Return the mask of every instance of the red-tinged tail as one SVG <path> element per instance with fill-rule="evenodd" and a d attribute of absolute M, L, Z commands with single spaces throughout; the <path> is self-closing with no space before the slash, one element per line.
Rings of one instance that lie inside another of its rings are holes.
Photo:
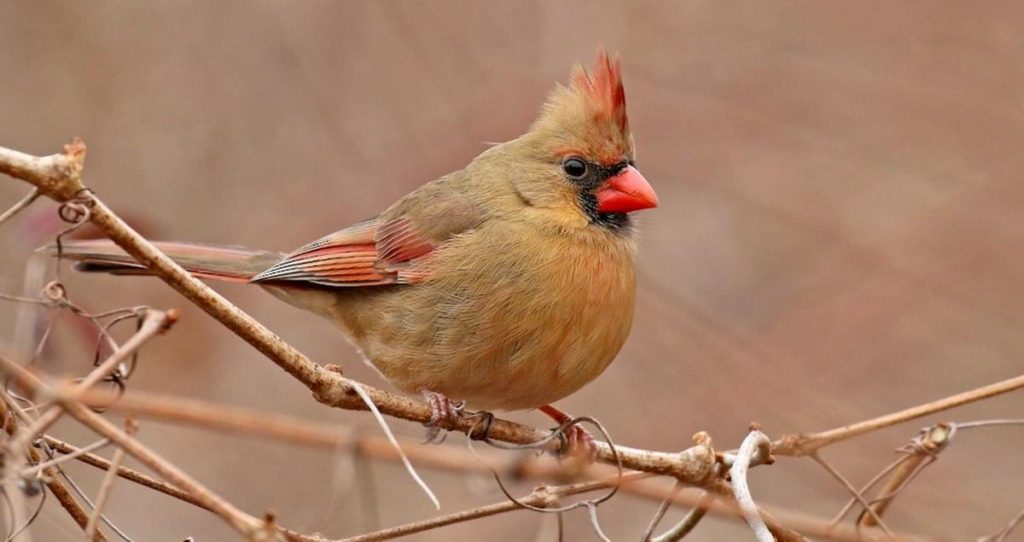
<path fill-rule="evenodd" d="M 154 242 L 155 246 L 192 274 L 201 278 L 243 283 L 249 282 L 252 277 L 283 259 L 283 254 L 237 247 L 170 242 Z M 143 275 L 150 274 L 146 269 L 111 241 L 106 240 L 63 241 L 61 257 L 77 262 L 74 268 L 87 272 L 103 272 L 122 275 Z M 50 245 L 44 249 L 51 254 L 57 255 L 56 245 Z"/>

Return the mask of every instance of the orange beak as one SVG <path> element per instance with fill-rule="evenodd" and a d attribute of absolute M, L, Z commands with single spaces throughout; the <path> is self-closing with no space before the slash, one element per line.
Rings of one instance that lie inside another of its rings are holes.
<path fill-rule="evenodd" d="M 644 209 L 653 208 L 658 205 L 658 198 L 650 185 L 637 169 L 632 166 L 627 166 L 622 172 L 609 179 L 596 193 L 598 212 L 614 212 L 627 213 Z"/>

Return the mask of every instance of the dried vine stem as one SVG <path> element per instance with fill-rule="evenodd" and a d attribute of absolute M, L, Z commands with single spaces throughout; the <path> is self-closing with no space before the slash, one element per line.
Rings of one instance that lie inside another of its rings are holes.
<path fill-rule="evenodd" d="M 79 527 L 86 530 L 89 520 L 89 516 L 60 479 L 55 468 L 51 466 L 42 470 L 43 479 L 46 486 L 61 506 Z M 16 405 L 8 404 L 4 393 L 4 400 L 0 402 L 0 419 L 8 420 L 3 430 L 12 437 L 17 431 L 17 419 L 27 420 L 17 415 L 21 412 Z M 42 462 L 42 458 L 36 449 L 30 447 L 24 450 L 32 464 L 38 464 Z M 107 542 L 107 537 L 98 530 L 91 539 L 95 542 Z"/>
<path fill-rule="evenodd" d="M 181 396 L 130 391 L 115 402 L 110 401 L 110 392 L 94 392 L 81 395 L 80 399 L 86 406 L 104 406 L 107 410 L 186 426 L 220 430 L 228 433 L 265 438 L 302 445 L 333 450 L 347 450 L 370 458 L 396 461 L 400 458 L 388 440 L 375 434 L 358 433 L 350 427 L 314 422 L 298 417 L 225 405 Z M 522 470 L 528 466 L 504 454 L 482 452 L 476 457 L 459 447 L 420 446 L 421 441 L 401 438 L 403 449 L 409 458 L 425 466 L 456 472 L 489 474 L 491 468 L 501 471 Z"/>
<path fill-rule="evenodd" d="M 214 493 L 177 467 L 140 443 L 124 431 L 83 405 L 74 398 L 74 394 L 61 394 L 21 367 L 0 355 L 0 362 L 5 372 L 18 380 L 20 384 L 37 393 L 49 393 L 56 397 L 68 414 L 98 434 L 107 438 L 172 484 L 185 490 L 204 503 L 206 507 L 222 518 L 247 539 L 260 539 L 265 532 L 264 523 L 260 520 L 243 512 L 227 501 Z"/>
<path fill-rule="evenodd" d="M 112 491 L 114 483 L 117 478 L 117 472 L 125 456 L 124 448 L 117 448 L 114 453 L 110 462 L 110 468 L 102 481 L 96 497 L 93 511 L 89 518 L 85 532 L 87 538 L 91 538 L 93 534 L 97 532 L 99 520 L 102 516 L 102 512 Z M 129 418 L 125 424 L 125 431 L 129 434 L 134 433 L 135 429 L 135 423 Z"/>
<path fill-rule="evenodd" d="M 76 200 L 90 209 L 89 220 L 142 265 L 238 335 L 307 387 L 318 401 L 329 406 L 352 410 L 365 410 L 366 406 L 355 390 L 353 381 L 342 376 L 338 370 L 330 370 L 317 364 L 205 284 L 193 277 L 125 223 L 83 184 L 82 177 L 86 148 L 82 140 L 76 139 L 65 146 L 62 153 L 39 157 L 0 147 L 0 172 L 30 183 L 46 196 L 59 202 Z M 709 474 L 704 465 L 687 463 L 685 454 L 652 451 L 615 446 L 625 468 L 673 476 L 687 483 L 700 485 Z M 399 418 L 422 423 L 430 420 L 431 410 L 426 403 L 359 383 L 362 388 L 382 413 Z M 490 439 L 517 444 L 528 444 L 540 440 L 550 433 L 546 430 L 496 418 L 488 432 Z M 598 460 L 611 464 L 616 462 L 615 456 L 605 443 L 597 442 Z M 462 418 L 452 430 L 468 434 L 477 424 L 473 418 Z M 548 450 L 555 451 L 561 444 L 553 439 Z"/>
<path fill-rule="evenodd" d="M 242 434 L 266 437 L 315 447 L 328 446 L 340 435 L 348 435 L 330 426 L 302 425 L 294 435 L 276 428 L 267 431 L 253 424 L 264 414 L 258 412 L 201 401 L 180 399 L 192 403 L 184 408 L 189 411 L 199 408 L 208 409 L 209 416 L 186 415 L 180 418 L 182 422 L 207 427 L 223 429 Z M 461 447 L 422 447 L 410 448 L 424 453 L 416 457 L 426 465 L 463 472 L 489 472 L 488 466 L 524 477 L 551 475 L 557 472 L 534 463 L 519 464 L 486 458 L 483 465 L 476 463 L 473 454 Z M 772 513 L 780 518 L 780 522 L 808 535 L 826 539 L 856 542 L 878 539 L 869 532 L 859 534 L 847 526 L 832 527 L 824 519 L 814 518 L 796 512 L 776 510 Z M 644 473 L 627 474 L 621 491 L 651 500 L 665 500 L 676 505 L 708 508 L 709 496 L 720 495 L 711 491 L 698 500 L 690 496 L 678 496 L 669 489 L 641 482 L 652 475 Z M 383 530 L 398 536 L 482 517 L 517 510 L 516 506 L 496 508 L 499 504 L 515 504 L 506 502 L 486 506 L 482 512 L 474 509 Z M 181 489 L 122 466 L 117 469 L 119 476 L 193 505 L 210 510 L 207 505 Z M 179 399 L 168 396 L 155 396 L 157 408 L 149 408 L 149 394 L 131 392 L 121 400 L 129 405 L 124 411 L 158 419 L 175 418 L 164 410 Z M 556 486 L 551 490 L 568 495 L 604 489 L 614 483 L 616 477 L 608 474 L 574 486 L 571 491 Z M 377 450 L 366 454 L 379 459 L 396 460 L 398 456 L 383 442 L 364 448 L 338 447 L 351 450 Z M 76 457 L 79 461 L 104 470 L 110 469 L 110 461 L 87 452 Z M 49 436 L 43 436 L 46 445 L 65 453 L 79 453 L 79 448 Z M 742 519 L 736 505 L 720 504 L 709 512 L 716 515 Z M 287 539 L 303 542 L 324 540 L 281 529 Z M 713 451 L 702 433 L 695 438 L 707 451 L 708 457 L 713 458 Z M 915 536 L 899 534 L 901 540 L 924 540 Z M 286 416 L 271 422 L 272 426 L 292 420 Z M 720 491 L 728 491 L 728 486 L 719 486 Z M 384 440 L 378 437 L 364 437 L 369 439 Z M 790 536 L 789 540 L 801 540 Z"/>
<path fill-rule="evenodd" d="M 787 435 L 772 444 L 773 454 L 785 456 L 806 456 L 825 446 L 888 427 L 967 404 L 1024 388 L 1024 374 L 924 404 L 838 428 L 816 433 L 806 433 L 794 435 Z"/>
<path fill-rule="evenodd" d="M 16 203 L 6 211 L 0 214 L 0 225 L 1 225 L 27 207 L 39 197 L 40 193 L 38 188 L 33 188 L 33 190 L 27 195 Z"/>
<path fill-rule="evenodd" d="M 859 531 L 852 527 L 843 525 L 834 526 L 824 519 L 793 511 L 758 509 L 777 542 L 809 542 L 803 535 L 812 536 L 819 540 L 831 540 L 839 542 L 875 542 L 880 538 L 872 531 Z M 718 487 L 718 491 L 697 495 L 671 491 L 671 488 L 644 483 L 649 476 L 644 473 L 632 473 L 624 476 L 622 490 L 638 496 L 658 501 L 668 498 L 674 504 L 703 510 L 717 516 L 743 520 L 743 512 L 734 500 L 708 497 L 720 492 L 728 492 L 727 486 Z M 389 540 L 440 527 L 522 509 L 513 502 L 503 501 L 472 509 L 409 523 L 374 532 L 330 542 L 365 542 Z M 615 476 L 601 479 L 562 486 L 541 486 L 519 501 L 539 505 L 536 501 L 542 498 L 563 497 L 604 489 L 616 481 Z M 930 542 L 927 538 L 899 532 L 898 536 L 901 542 Z M 329 542 L 322 539 L 313 539 L 317 542 Z"/>
<path fill-rule="evenodd" d="M 139 330 L 122 345 L 115 350 L 104 362 L 92 370 L 70 393 L 75 394 L 85 393 L 93 386 L 114 372 L 120 364 L 130 357 L 152 338 L 167 330 L 177 320 L 177 312 L 146 309 Z M 20 450 L 26 447 L 30 441 L 53 425 L 64 414 L 64 408 L 59 404 L 51 407 L 42 414 L 31 424 L 18 433 L 8 444 L 8 451 L 12 454 L 18 454 Z"/>

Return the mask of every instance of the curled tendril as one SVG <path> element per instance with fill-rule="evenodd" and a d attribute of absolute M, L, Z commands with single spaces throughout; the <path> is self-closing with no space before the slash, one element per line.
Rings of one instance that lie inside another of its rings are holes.
<path fill-rule="evenodd" d="M 44 285 L 41 294 L 57 307 L 69 303 L 65 286 L 59 280 L 53 280 Z"/>
<path fill-rule="evenodd" d="M 524 444 L 514 444 L 497 441 L 486 438 L 473 438 L 467 439 L 467 445 L 471 452 L 477 454 L 473 444 L 473 440 L 483 440 L 493 446 L 504 449 L 517 450 L 542 450 L 548 443 L 557 438 L 563 442 L 567 442 L 565 433 L 568 428 L 584 423 L 588 423 L 594 426 L 601 434 L 604 441 L 609 447 L 615 459 L 617 468 L 617 480 L 608 493 L 596 498 L 583 500 L 567 505 L 559 507 L 544 507 L 532 505 L 514 497 L 508 490 L 497 471 L 492 467 L 488 467 L 502 492 L 511 502 L 522 508 L 538 512 L 560 514 L 579 508 L 587 508 L 596 531 L 602 539 L 607 540 L 596 521 L 596 507 L 612 498 L 620 488 L 624 473 L 621 458 L 608 432 L 602 424 L 592 417 L 584 416 L 569 419 L 556 428 L 548 435 L 532 443 Z M 480 413 L 476 413 L 481 419 L 469 430 L 469 435 L 478 434 L 478 426 L 483 422 L 489 424 L 492 416 L 484 416 Z"/>

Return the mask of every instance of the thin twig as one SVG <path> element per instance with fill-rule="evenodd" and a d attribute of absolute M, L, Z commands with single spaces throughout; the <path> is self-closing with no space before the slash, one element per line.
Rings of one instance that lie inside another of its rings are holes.
<path fill-rule="evenodd" d="M 715 501 L 718 497 L 714 493 L 706 492 L 692 509 L 675 525 L 664 533 L 652 539 L 652 542 L 676 542 L 680 540 L 692 531 L 706 514 L 709 508 Z"/>
<path fill-rule="evenodd" d="M 109 444 L 109 439 L 100 439 L 100 440 L 77 451 L 77 453 L 67 455 L 40 463 L 34 465 L 21 471 L 18 476 L 25 478 L 29 478 L 35 476 L 44 469 L 77 458 L 78 454 L 88 453 L 104 447 Z"/>
<path fill-rule="evenodd" d="M 971 422 L 957 423 L 953 424 L 958 430 L 1009 425 L 1024 425 L 1024 419 L 992 419 L 990 420 L 980 420 Z"/>
<path fill-rule="evenodd" d="M 828 445 L 918 418 L 967 404 L 1024 388 L 1024 375 L 1005 380 L 892 413 L 834 429 L 816 433 L 788 435 L 773 443 L 773 454 L 787 456 L 799 456 L 810 455 L 816 450 Z"/>
<path fill-rule="evenodd" d="M 891 530 L 876 513 L 872 507 L 850 482 L 835 468 L 816 452 L 810 456 L 845 487 L 863 508 L 866 512 L 874 518 L 877 524 L 886 534 L 891 539 L 895 539 L 895 536 Z"/>
<path fill-rule="evenodd" d="M 68 414 L 100 435 L 107 438 L 172 484 L 178 486 L 204 502 L 210 510 L 222 518 L 245 537 L 256 537 L 265 532 L 261 521 L 243 512 L 201 484 L 183 471 L 148 448 L 104 418 L 90 410 L 72 398 L 62 396 L 29 372 L 0 355 L 0 362 L 6 372 L 17 379 L 23 385 L 36 392 L 47 392 L 56 396 Z"/>
<path fill-rule="evenodd" d="M 0 226 L 8 220 L 35 201 L 41 194 L 38 188 L 33 188 L 33 190 L 6 211 L 0 215 Z"/>
<path fill-rule="evenodd" d="M 685 487 L 678 481 L 676 481 L 669 493 L 659 506 L 641 538 L 642 542 L 649 542 L 662 519 L 672 504 L 674 497 Z"/>
<path fill-rule="evenodd" d="M 94 507 L 89 519 L 85 532 L 86 536 L 90 537 L 97 531 L 98 523 L 117 477 L 117 470 L 124 458 L 125 454 L 123 449 L 117 448 L 112 455 L 111 466 L 102 481 L 95 500 Z"/>
<path fill-rule="evenodd" d="M 204 502 L 196 498 L 189 493 L 176 487 L 141 473 L 128 467 L 118 466 L 115 470 L 118 476 L 148 488 L 196 506 L 211 511 Z M 81 453 L 82 449 L 51 436 L 45 435 L 41 437 L 46 445 L 65 454 L 76 454 L 75 459 L 88 465 L 107 471 L 111 470 L 111 461 L 92 453 Z"/>
<path fill-rule="evenodd" d="M 1002 529 L 996 534 L 986 537 L 980 538 L 978 542 L 1004 542 L 1016 527 L 1019 524 L 1024 520 L 1024 510 L 1023 510 Z"/>
<path fill-rule="evenodd" d="M 848 512 L 857 504 L 858 500 L 857 496 L 866 494 L 870 489 L 892 471 L 910 458 L 908 454 L 903 455 L 885 467 L 854 494 L 832 520 L 830 524 L 837 524 L 843 520 Z"/>
<path fill-rule="evenodd" d="M 48 467 L 42 472 L 45 485 L 68 515 L 84 530 L 88 522 L 88 516 L 59 478 L 56 471 L 53 467 Z M 15 434 L 16 426 L 13 419 L 8 418 L 8 412 L 17 412 L 18 406 L 8 401 L 5 393 L 3 395 L 4 400 L 0 402 L 0 419 L 8 420 L 5 429 L 9 436 Z M 32 463 L 39 463 L 41 459 L 40 454 L 33 448 L 29 447 L 25 449 Z M 97 532 L 93 538 L 93 542 L 106 542 L 107 538 L 101 532 Z"/>
<path fill-rule="evenodd" d="M 84 405 L 106 405 L 108 411 L 115 412 L 192 427 L 212 429 L 232 434 L 260 437 L 307 446 L 332 450 L 352 450 L 366 457 L 394 461 L 399 457 L 395 449 L 386 438 L 371 434 L 357 434 L 350 426 L 315 422 L 293 416 L 226 405 L 182 396 L 159 394 L 132 390 L 111 404 L 109 392 L 96 391 L 82 395 L 81 399 Z M 518 459 L 511 460 L 495 452 L 482 452 L 477 457 L 464 452 L 461 447 L 424 446 L 417 440 L 398 437 L 403 449 L 411 460 L 433 468 L 464 473 L 489 473 L 491 468 L 503 471 L 524 467 Z"/>
<path fill-rule="evenodd" d="M 89 374 L 70 390 L 71 395 L 83 393 L 115 371 L 122 361 L 130 357 L 152 338 L 166 330 L 177 318 L 176 311 L 162 311 L 147 309 L 143 316 L 141 325 L 138 331 L 116 350 L 101 364 L 93 369 Z M 44 432 L 58 420 L 64 412 L 64 408 L 60 405 L 54 405 L 38 417 L 33 424 L 10 441 L 7 447 L 12 454 L 16 454 L 38 435 Z"/>

